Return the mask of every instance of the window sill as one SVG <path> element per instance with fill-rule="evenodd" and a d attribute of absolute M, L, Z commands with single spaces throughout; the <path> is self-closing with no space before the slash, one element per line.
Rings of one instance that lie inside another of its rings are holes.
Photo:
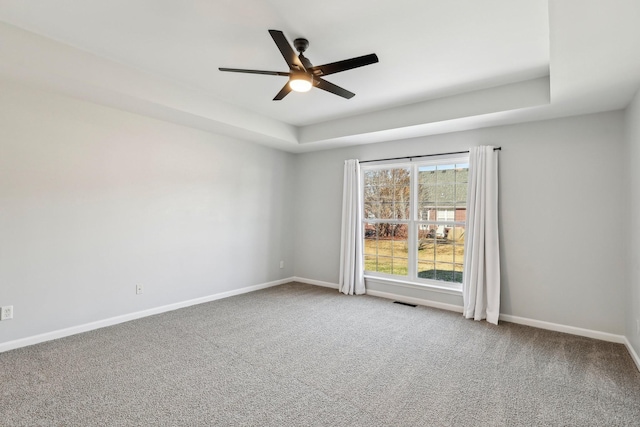
<path fill-rule="evenodd" d="M 433 284 L 411 282 L 411 281 L 392 278 L 369 275 L 364 275 L 365 280 L 373 281 L 384 284 L 409 288 L 426 290 L 455 295 L 462 295 L 462 285 L 458 288 L 455 287 L 441 286 Z"/>

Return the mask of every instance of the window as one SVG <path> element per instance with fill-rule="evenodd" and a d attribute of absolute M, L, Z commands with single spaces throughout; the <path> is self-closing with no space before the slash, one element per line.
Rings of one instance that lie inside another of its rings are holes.
<path fill-rule="evenodd" d="M 363 197 L 364 259 L 365 272 L 368 276 L 389 277 L 422 284 L 430 284 L 460 288 L 463 276 L 464 242 L 468 169 L 468 157 L 390 165 L 362 166 Z"/>

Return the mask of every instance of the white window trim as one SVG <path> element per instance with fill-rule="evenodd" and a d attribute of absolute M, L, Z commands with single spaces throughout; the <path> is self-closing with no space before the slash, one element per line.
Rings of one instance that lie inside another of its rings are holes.
<path fill-rule="evenodd" d="M 448 294 L 457 295 L 462 295 L 462 290 L 457 288 L 445 285 L 439 285 L 440 281 L 432 281 L 438 284 L 426 283 L 418 283 L 407 280 L 398 279 L 399 276 L 394 276 L 388 275 L 388 277 L 383 277 L 378 275 L 366 274 L 364 276 L 365 281 L 370 281 L 387 285 L 392 285 L 414 289 L 427 289 L 431 291 Z"/>
<path fill-rule="evenodd" d="M 417 277 L 417 253 L 418 249 L 417 238 L 419 223 L 433 223 L 437 221 L 418 221 L 418 208 L 412 195 L 410 202 L 411 219 L 407 220 L 392 220 L 395 222 L 408 223 L 409 227 L 407 244 L 409 248 L 408 256 L 409 260 L 407 277 L 365 270 L 365 279 L 369 278 L 385 284 L 428 289 L 447 293 L 462 294 L 462 284 L 460 283 L 429 279 L 425 279 Z M 366 171 L 379 169 L 400 168 L 411 168 L 410 178 L 411 194 L 418 194 L 418 186 L 417 173 L 419 167 L 452 164 L 469 164 L 469 155 L 457 155 L 455 156 L 444 156 L 423 160 L 387 163 L 379 163 L 361 166 L 361 182 L 364 186 L 364 175 Z M 360 210 L 364 209 L 364 191 L 361 191 L 362 197 L 360 204 Z M 362 211 L 363 224 L 368 220 Z M 449 225 L 465 224 L 453 221 Z M 376 220 L 370 222 L 389 222 L 382 220 Z"/>

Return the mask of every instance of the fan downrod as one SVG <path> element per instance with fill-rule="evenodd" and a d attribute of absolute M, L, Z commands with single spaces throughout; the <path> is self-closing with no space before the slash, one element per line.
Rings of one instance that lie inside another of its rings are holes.
<path fill-rule="evenodd" d="M 309 43 L 307 39 L 303 38 L 298 38 L 294 40 L 293 44 L 295 48 L 298 52 L 303 53 L 305 52 L 309 45 Z"/>

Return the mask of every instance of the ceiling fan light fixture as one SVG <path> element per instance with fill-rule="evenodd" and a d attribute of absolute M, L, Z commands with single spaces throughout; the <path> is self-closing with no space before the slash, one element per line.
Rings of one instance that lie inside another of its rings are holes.
<path fill-rule="evenodd" d="M 351 99 L 356 94 L 327 81 L 323 77 L 329 75 L 376 63 L 379 61 L 376 54 L 365 55 L 318 66 L 314 66 L 303 54 L 308 46 L 308 40 L 300 38 L 294 40 L 294 46 L 299 53 L 297 56 L 281 30 L 269 30 L 269 33 L 286 62 L 289 68 L 289 72 L 243 69 L 219 67 L 219 71 L 280 76 L 286 76 L 290 79 L 275 96 L 272 101 L 280 101 L 292 91 L 301 92 L 306 92 L 315 87 L 346 99 Z"/>
<path fill-rule="evenodd" d="M 312 87 L 312 80 L 313 80 L 312 76 L 304 74 L 300 74 L 296 75 L 293 75 L 289 81 L 289 85 L 292 90 L 298 92 L 308 92 Z"/>

